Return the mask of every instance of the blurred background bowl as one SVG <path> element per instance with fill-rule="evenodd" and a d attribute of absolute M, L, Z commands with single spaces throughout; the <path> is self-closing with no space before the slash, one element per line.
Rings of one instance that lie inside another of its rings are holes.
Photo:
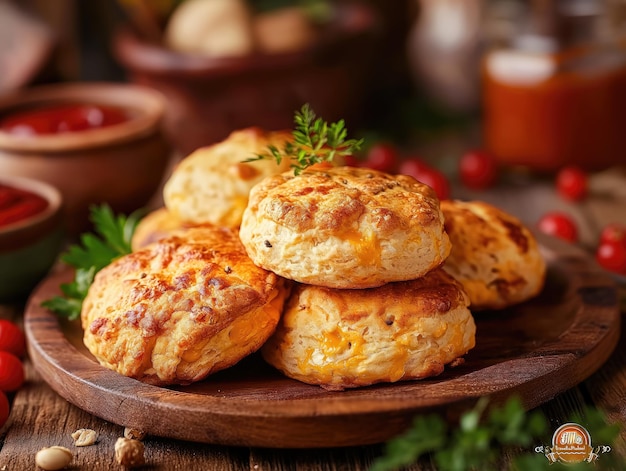
<path fill-rule="evenodd" d="M 28 178 L 7 176 L 3 173 L 0 177 L 0 185 L 23 190 L 41 196 L 47 201 L 47 205 L 43 211 L 5 225 L 0 225 L 0 301 L 11 301 L 24 299 L 34 287 L 47 273 L 53 265 L 63 246 L 65 235 L 62 213 L 62 194 L 54 186 L 38 180 Z"/>
<path fill-rule="evenodd" d="M 165 101 L 159 92 L 138 85 L 121 83 L 84 83 L 54 84 L 27 88 L 0 98 L 0 119 L 17 112 L 50 105 L 83 104 L 118 107 L 126 111 L 127 119 L 120 123 L 100 128 L 51 134 L 19 135 L 0 130 L 0 175 L 29 177 L 48 182 L 60 190 L 64 200 L 64 214 L 69 234 L 75 234 L 89 228 L 89 207 L 94 204 L 107 203 L 117 212 L 127 213 L 146 205 L 160 186 L 168 165 L 171 149 L 162 132 L 161 124 L 165 109 Z"/>
<path fill-rule="evenodd" d="M 336 5 L 331 18 L 312 45 L 294 52 L 269 53 L 256 52 L 238 57 L 214 56 L 177 52 L 154 40 L 146 39 L 130 28 L 120 30 L 114 35 L 113 54 L 128 74 L 128 80 L 152 87 L 162 92 L 169 102 L 165 125 L 167 135 L 177 150 L 184 156 L 201 147 L 224 139 L 232 130 L 258 125 L 270 130 L 289 129 L 293 127 L 294 112 L 308 102 L 318 115 L 329 121 L 343 119 L 355 128 L 363 114 L 366 94 L 371 87 L 369 71 L 375 67 L 370 61 L 378 39 L 376 16 L 371 7 L 363 3 L 349 2 Z"/>

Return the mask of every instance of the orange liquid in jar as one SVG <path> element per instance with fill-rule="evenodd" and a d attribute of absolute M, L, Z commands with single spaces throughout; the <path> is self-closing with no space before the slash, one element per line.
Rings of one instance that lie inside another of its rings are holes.
<path fill-rule="evenodd" d="M 534 65 L 529 61 L 529 70 L 536 76 L 528 78 L 521 74 L 500 74 L 487 61 L 484 70 L 484 135 L 486 147 L 501 161 L 506 164 L 526 166 L 536 171 L 553 172 L 566 165 L 577 165 L 588 170 L 602 169 L 626 160 L 626 58 L 620 51 L 612 51 L 607 54 L 581 49 L 565 54 L 546 56 Z"/>

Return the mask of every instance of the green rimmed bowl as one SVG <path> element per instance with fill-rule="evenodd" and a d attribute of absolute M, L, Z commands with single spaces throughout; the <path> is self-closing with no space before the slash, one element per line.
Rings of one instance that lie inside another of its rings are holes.
<path fill-rule="evenodd" d="M 39 195 L 45 198 L 48 203 L 47 207 L 41 212 L 12 223 L 0 227 L 0 302 L 15 302 L 25 299 L 36 285 L 49 271 L 55 262 L 63 246 L 65 235 L 62 212 L 63 200 L 59 190 L 47 183 L 34 179 L 10 176 L 0 176 L 0 184 L 25 190 Z"/>

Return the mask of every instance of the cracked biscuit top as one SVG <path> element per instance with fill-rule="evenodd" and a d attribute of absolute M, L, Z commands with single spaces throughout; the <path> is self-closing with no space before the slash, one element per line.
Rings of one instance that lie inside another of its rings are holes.
<path fill-rule="evenodd" d="M 446 200 L 440 204 L 445 217 L 445 226 L 452 243 L 452 251 L 443 267 L 463 285 L 470 298 L 471 310 L 501 309 L 527 300 L 537 295 L 544 286 L 546 271 L 546 264 L 534 235 L 518 218 L 490 204 L 479 201 L 466 201 Z"/>
<path fill-rule="evenodd" d="M 301 282 L 336 288 L 363 288 L 379 286 L 387 282 L 410 280 L 421 276 L 441 264 L 449 254 L 450 244 L 443 227 L 443 218 L 436 195 L 432 189 L 409 176 L 389 174 L 365 168 L 333 167 L 325 169 L 308 169 L 295 177 L 291 172 L 266 178 L 251 190 L 248 206 L 243 214 L 240 237 L 249 255 L 255 263 L 284 277 Z"/>
<path fill-rule="evenodd" d="M 276 328 L 287 290 L 281 278 L 254 265 L 245 252 L 234 230 L 212 227 L 200 227 L 183 230 L 118 259 L 98 272 L 84 302 L 81 317 L 85 345 L 101 364 L 122 374 L 148 383 L 161 385 L 191 383 L 234 364 L 260 347 Z"/>
<path fill-rule="evenodd" d="M 274 160 L 245 161 L 265 151 L 269 145 L 280 147 L 292 139 L 292 133 L 284 131 L 268 132 L 255 127 L 233 131 L 225 140 L 198 149 L 178 163 L 163 188 L 164 204 L 175 217 L 192 224 L 210 223 L 215 225 L 239 228 L 242 214 L 247 204 L 250 189 L 265 177 L 287 171 L 290 167 L 290 159 L 285 159 L 279 164 Z"/>

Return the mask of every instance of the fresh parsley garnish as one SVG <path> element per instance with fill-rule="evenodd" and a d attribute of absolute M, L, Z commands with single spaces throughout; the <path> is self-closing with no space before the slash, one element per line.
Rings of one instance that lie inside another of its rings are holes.
<path fill-rule="evenodd" d="M 347 131 L 344 120 L 329 124 L 321 118 L 318 118 L 309 105 L 305 103 L 300 111 L 296 111 L 294 119 L 295 128 L 292 132 L 294 138 L 294 142 L 286 142 L 282 150 L 274 145 L 269 145 L 267 151 L 244 161 L 249 162 L 267 159 L 274 159 L 279 165 L 284 157 L 292 161 L 291 166 L 296 176 L 306 168 L 318 163 L 334 161 L 334 157 L 351 155 L 358 151 L 363 144 L 363 140 L 347 139 Z"/>
<path fill-rule="evenodd" d="M 510 470 L 521 471 L 544 471 L 560 469 L 590 470 L 595 469 L 623 469 L 617 454 L 606 454 L 596 463 L 580 463 L 573 467 L 562 466 L 558 463 L 552 465 L 543 454 L 535 451 L 536 446 L 549 442 L 548 421 L 540 410 L 526 413 L 519 398 L 513 397 L 501 406 L 487 410 L 488 399 L 483 397 L 477 403 L 475 407 L 462 415 L 456 427 L 449 425 L 445 418 L 436 414 L 417 416 L 412 425 L 405 433 L 390 440 L 385 444 L 382 455 L 375 460 L 369 471 L 394 471 L 403 469 L 423 458 L 430 457 L 439 471 L 465 471 L 502 469 L 501 452 L 514 449 L 525 451 L 512 460 Z M 620 429 L 617 425 L 607 423 L 603 413 L 595 408 L 586 408 L 583 413 L 574 416 L 571 421 L 583 424 L 597 443 L 612 444 L 619 434 Z"/>
<path fill-rule="evenodd" d="M 77 319 L 80 315 L 82 304 L 97 272 L 119 257 L 132 252 L 131 239 L 137 225 L 143 214 L 143 210 L 137 210 L 128 216 L 122 215 L 115 215 L 108 205 L 104 204 L 99 206 L 91 206 L 90 211 L 90 218 L 94 225 L 94 233 L 86 233 L 81 235 L 80 244 L 72 245 L 61 257 L 62 261 L 75 268 L 74 281 L 59 285 L 64 296 L 57 296 L 42 302 L 42 306 L 47 308 L 56 313 L 67 317 L 71 320 Z"/>

